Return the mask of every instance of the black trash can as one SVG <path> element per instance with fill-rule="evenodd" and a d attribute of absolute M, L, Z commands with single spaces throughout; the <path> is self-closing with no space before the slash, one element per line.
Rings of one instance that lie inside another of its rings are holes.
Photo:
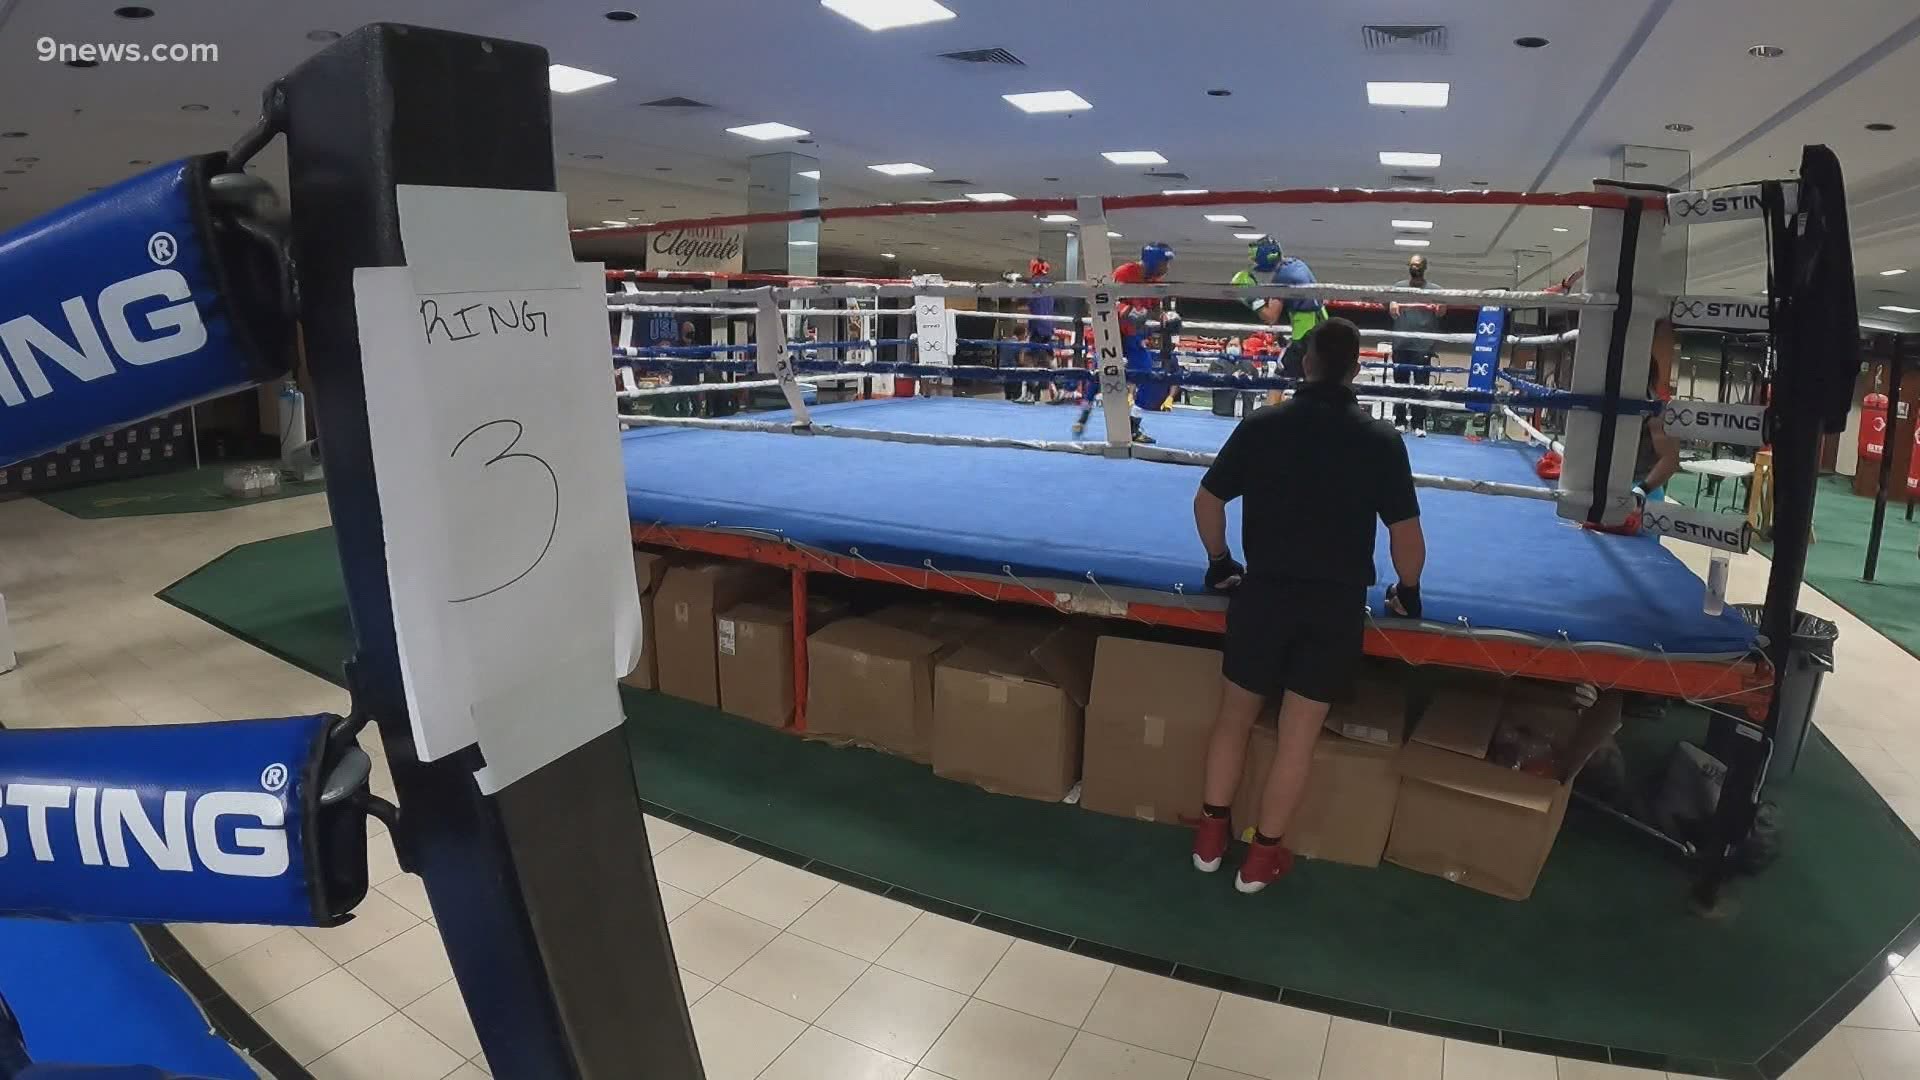
<path fill-rule="evenodd" d="M 1829 620 L 1797 611 L 1785 670 L 1777 672 L 1774 690 L 1779 700 L 1778 727 L 1775 733 L 1774 752 L 1768 773 L 1770 779 L 1789 777 L 1796 767 L 1816 706 L 1824 675 L 1834 669 L 1834 649 L 1838 634 L 1838 626 Z M 1733 606 L 1750 625 L 1757 629 L 1761 627 L 1763 604 L 1737 604 Z"/>

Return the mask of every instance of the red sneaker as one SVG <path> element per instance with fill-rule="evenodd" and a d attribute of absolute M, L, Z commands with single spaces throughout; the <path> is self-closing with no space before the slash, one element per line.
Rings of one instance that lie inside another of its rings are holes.
<path fill-rule="evenodd" d="M 1229 844 L 1231 828 L 1229 820 L 1223 817 L 1218 818 L 1203 815 L 1196 824 L 1192 852 L 1193 867 L 1202 872 L 1211 873 L 1220 867 Z"/>
<path fill-rule="evenodd" d="M 1294 856 L 1291 850 L 1279 844 L 1254 844 L 1249 845 L 1248 852 L 1236 875 L 1235 884 L 1236 891 L 1246 894 L 1256 893 L 1275 880 L 1289 872 L 1293 864 Z"/>

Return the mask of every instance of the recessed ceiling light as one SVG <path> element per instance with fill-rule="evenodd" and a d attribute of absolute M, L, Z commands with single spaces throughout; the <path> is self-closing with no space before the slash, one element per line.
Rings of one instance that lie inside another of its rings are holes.
<path fill-rule="evenodd" d="M 817 241 L 807 240 L 793 240 L 788 242 L 788 246 L 805 247 L 817 246 Z"/>
<path fill-rule="evenodd" d="M 1167 163 L 1167 159 L 1157 151 L 1147 150 L 1137 150 L 1135 151 L 1115 151 L 1103 152 L 1102 156 L 1111 163 L 1121 165 L 1150 165 Z"/>
<path fill-rule="evenodd" d="M 955 13 L 934 0 L 821 0 L 822 6 L 853 21 L 872 32 L 953 19 Z"/>
<path fill-rule="evenodd" d="M 1695 130 L 1694 125 L 1681 122 L 1667 123 L 1664 130 L 1677 133 L 1687 133 Z"/>
<path fill-rule="evenodd" d="M 179 106 L 181 111 L 196 112 L 203 112 L 208 111 L 208 106 L 204 104 L 190 103 Z"/>
<path fill-rule="evenodd" d="M 1920 314 L 1920 308 L 1915 308 L 1896 305 L 1882 305 L 1878 310 L 1907 315 L 1916 314 Z"/>
<path fill-rule="evenodd" d="M 1108 231 L 1106 235 L 1110 239 L 1118 239 L 1123 238 L 1123 234 L 1115 231 Z"/>
<path fill-rule="evenodd" d="M 1062 213 L 1054 213 L 1041 216 L 1040 218 L 1041 222 L 1058 224 L 1065 223 L 1072 223 L 1078 221 L 1074 215 Z"/>
<path fill-rule="evenodd" d="M 796 138 L 810 134 L 807 130 L 776 122 L 765 122 L 728 128 L 727 132 L 759 141 L 767 141 Z"/>
<path fill-rule="evenodd" d="M 1413 230 L 1432 230 L 1434 223 L 1429 220 L 1405 219 L 1391 219 L 1391 226 L 1396 229 Z"/>
<path fill-rule="evenodd" d="M 872 165 L 868 166 L 871 170 L 890 176 L 904 176 L 930 174 L 933 170 L 925 166 L 909 162 Z"/>
<path fill-rule="evenodd" d="M 974 202 L 985 203 L 991 203 L 1013 201 L 1016 196 L 1001 192 L 982 192 L 980 193 L 966 193 L 964 197 Z"/>
<path fill-rule="evenodd" d="M 341 36 L 340 32 L 324 29 L 309 30 L 305 35 L 306 40 L 318 43 L 324 43 L 338 40 Z"/>
<path fill-rule="evenodd" d="M 602 226 L 619 227 L 623 227 L 628 223 L 624 220 L 612 219 L 603 219 Z"/>
<path fill-rule="evenodd" d="M 1890 123 L 1880 122 L 1874 122 L 1863 125 L 1868 132 L 1881 133 L 1890 132 L 1896 130 L 1896 126 Z"/>
<path fill-rule="evenodd" d="M 1232 91 L 1224 88 L 1216 88 L 1205 91 L 1209 96 L 1222 98 L 1232 96 Z"/>
<path fill-rule="evenodd" d="M 614 77 L 562 64 L 554 64 L 549 66 L 549 82 L 551 93 L 570 94 L 612 83 L 617 80 Z"/>
<path fill-rule="evenodd" d="M 1244 215 L 1236 214 L 1207 214 L 1203 216 L 1208 222 L 1230 224 L 1245 224 L 1248 220 Z"/>
<path fill-rule="evenodd" d="M 113 14 L 118 18 L 133 20 L 138 20 L 150 18 L 155 14 L 151 8 L 140 6 L 124 6 L 114 9 Z"/>
<path fill-rule="evenodd" d="M 1395 245 L 1405 247 L 1429 247 L 1432 241 L 1422 238 L 1415 238 L 1397 237 L 1393 240 Z"/>
<path fill-rule="evenodd" d="M 821 174 L 820 170 L 804 170 L 796 173 L 797 176 L 817 181 L 821 179 Z"/>
<path fill-rule="evenodd" d="M 632 22 L 638 19 L 637 14 L 631 11 L 623 10 L 612 10 L 605 13 L 604 17 L 610 21 L 621 22 Z"/>
<path fill-rule="evenodd" d="M 1899 276 L 1909 272 L 1903 268 L 1895 268 L 1886 270 L 1880 272 L 1880 276 Z"/>
<path fill-rule="evenodd" d="M 1433 153 L 1406 152 L 1400 151 L 1382 151 L 1377 155 L 1381 165 L 1392 167 L 1425 168 L 1436 168 L 1442 163 L 1442 155 Z"/>
<path fill-rule="evenodd" d="M 884 259 L 896 259 L 897 257 L 896 253 L 890 252 L 880 252 L 880 257 Z"/>
<path fill-rule="evenodd" d="M 1567 233 L 1571 230 L 1565 227 L 1552 227 L 1552 231 L 1556 233 Z"/>
<path fill-rule="evenodd" d="M 1161 195 L 1166 196 L 1199 195 L 1209 193 L 1209 189 L 1165 189 L 1160 192 Z"/>
<path fill-rule="evenodd" d="M 1751 46 L 1746 50 L 1748 54 L 1757 58 L 1771 59 L 1781 57 L 1784 53 L 1785 49 L 1772 45 L 1760 44 Z"/>
<path fill-rule="evenodd" d="M 1238 240 L 1251 241 L 1262 239 L 1266 234 L 1257 232 L 1236 232 L 1232 234 L 1234 238 Z"/>
<path fill-rule="evenodd" d="M 1451 83 L 1441 82 L 1370 82 L 1365 83 L 1369 104 L 1379 106 L 1429 108 L 1442 108 L 1448 104 Z"/>
<path fill-rule="evenodd" d="M 1549 44 L 1549 40 L 1543 37 L 1533 36 L 1524 36 L 1514 39 L 1514 44 L 1522 48 L 1531 49 L 1541 48 Z"/>
<path fill-rule="evenodd" d="M 1065 90 L 1004 94 L 1002 99 L 1026 113 L 1046 113 L 1084 111 L 1092 108 L 1092 103 L 1072 91 Z"/>

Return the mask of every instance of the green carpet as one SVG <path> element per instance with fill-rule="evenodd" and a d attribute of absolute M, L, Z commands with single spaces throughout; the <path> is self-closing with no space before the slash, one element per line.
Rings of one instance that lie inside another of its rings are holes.
<path fill-rule="evenodd" d="M 1684 868 L 1623 827 L 1575 808 L 1532 900 L 1513 904 L 1391 866 L 1368 870 L 1312 862 L 1258 899 L 1236 896 L 1224 878 L 1201 878 L 1188 867 L 1183 830 L 1110 818 L 1070 807 L 994 796 L 933 777 L 926 768 L 871 752 L 831 748 L 654 694 L 625 695 L 637 782 L 643 797 L 690 817 L 920 893 L 1088 941 L 1331 999 L 1526 1035 L 1721 1062 L 1755 1062 L 1884 951 L 1920 910 L 1920 846 L 1830 744 L 1814 739 L 1781 802 L 1789 838 L 1785 855 L 1764 876 L 1741 884 L 1739 916 L 1707 923 L 1684 913 Z M 340 578 L 327 530 L 243 546 L 172 587 L 163 596 L 318 674 L 337 680 L 348 641 Z M 1700 714 L 1680 710 L 1660 728 L 1637 730 L 1634 741 L 1669 742 L 1699 729 Z"/>
<path fill-rule="evenodd" d="M 283 483 L 278 494 L 247 499 L 236 498 L 226 492 L 223 482 L 224 471 L 235 464 L 230 462 L 153 475 L 105 482 L 39 495 L 40 500 L 73 516 L 88 519 L 207 512 L 325 491 L 325 481 Z"/>
<path fill-rule="evenodd" d="M 1875 582 L 1869 583 L 1862 578 L 1874 506 L 1873 500 L 1854 494 L 1850 477 L 1831 475 L 1821 477 L 1815 503 L 1815 543 L 1810 546 L 1805 581 L 1913 655 L 1920 656 L 1920 510 L 1914 521 L 1905 520 L 1904 488 L 1899 493 L 1903 498 L 1889 500 Z M 1693 504 L 1695 476 L 1682 474 L 1669 483 L 1669 497 L 1689 505 Z M 1722 497 L 1723 509 L 1734 512 L 1732 487 Z M 1755 547 L 1770 557 L 1771 545 L 1760 541 Z M 1711 505 L 1711 497 L 1702 496 L 1701 508 Z"/>

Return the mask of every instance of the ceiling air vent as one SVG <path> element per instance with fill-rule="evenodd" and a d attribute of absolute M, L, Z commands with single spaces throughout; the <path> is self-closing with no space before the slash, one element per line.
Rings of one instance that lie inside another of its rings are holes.
<path fill-rule="evenodd" d="M 1435 55 L 1448 53 L 1448 32 L 1446 26 L 1431 24 L 1368 24 L 1361 27 L 1364 52 L 1375 54 L 1410 55 Z"/>
<path fill-rule="evenodd" d="M 1179 180 L 1184 181 L 1190 179 L 1189 175 L 1183 172 L 1175 171 L 1149 171 L 1145 175 L 1152 178 L 1167 180 Z"/>
<path fill-rule="evenodd" d="M 641 107 L 652 108 L 711 108 L 709 104 L 681 96 L 673 96 L 642 103 Z"/>
<path fill-rule="evenodd" d="M 1004 48 L 964 50 L 937 54 L 941 58 L 963 63 L 976 64 L 994 64 L 1012 66 L 1026 66 L 1022 60 Z"/>
<path fill-rule="evenodd" d="M 1400 184 L 1417 186 L 1426 185 L 1432 185 L 1435 181 L 1434 177 L 1407 173 L 1391 174 L 1390 179 Z"/>
<path fill-rule="evenodd" d="M 968 179 L 952 178 L 954 179 L 940 179 L 927 182 L 932 185 L 961 186 L 973 186 L 974 182 Z"/>

